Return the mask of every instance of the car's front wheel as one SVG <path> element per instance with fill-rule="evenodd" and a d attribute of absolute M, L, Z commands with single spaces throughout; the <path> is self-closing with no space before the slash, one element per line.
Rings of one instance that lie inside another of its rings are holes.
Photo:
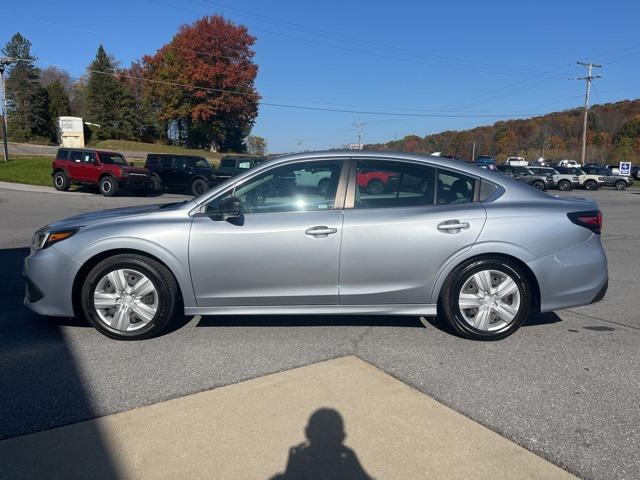
<path fill-rule="evenodd" d="M 206 181 L 202 179 L 195 179 L 192 183 L 192 195 L 197 196 L 207 191 L 209 187 Z"/>
<path fill-rule="evenodd" d="M 445 282 L 441 301 L 446 320 L 457 333 L 466 338 L 478 340 L 496 340 L 504 338 L 517 330 L 529 317 L 532 307 L 532 288 L 529 280 L 520 267 L 508 260 L 496 257 L 471 260 L 462 264 L 452 271 Z"/>
<path fill-rule="evenodd" d="M 99 185 L 100 192 L 103 196 L 110 197 L 114 195 L 117 191 L 118 187 L 118 183 L 113 177 L 109 176 L 105 176 L 100 180 Z"/>
<path fill-rule="evenodd" d="M 618 180 L 615 184 L 615 188 L 620 191 L 625 190 L 627 186 L 626 182 L 622 180 Z"/>
<path fill-rule="evenodd" d="M 131 254 L 121 254 L 104 259 L 91 269 L 84 281 L 80 296 L 83 313 L 92 326 L 108 337 L 120 340 L 132 340 L 150 338 L 161 332 L 175 315 L 178 302 L 178 287 L 173 275 L 165 266 L 154 260 L 141 255 Z"/>
<path fill-rule="evenodd" d="M 381 181 L 376 179 L 372 179 L 368 184 L 367 187 L 367 192 L 372 195 L 380 195 L 380 194 L 384 193 L 385 188 L 385 184 Z"/>

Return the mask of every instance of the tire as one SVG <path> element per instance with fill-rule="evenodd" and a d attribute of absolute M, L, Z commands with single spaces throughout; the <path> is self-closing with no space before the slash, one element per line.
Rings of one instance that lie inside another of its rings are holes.
<path fill-rule="evenodd" d="M 570 182 L 566 180 L 563 180 L 558 183 L 558 189 L 562 191 L 569 191 L 573 188 L 572 187 Z"/>
<path fill-rule="evenodd" d="M 531 313 L 533 296 L 530 282 L 526 275 L 514 262 L 498 257 L 488 257 L 479 259 L 473 259 L 463 263 L 454 269 L 447 278 L 442 288 L 441 301 L 445 319 L 454 331 L 465 338 L 476 340 L 499 340 L 512 334 L 524 323 Z M 511 295 L 496 300 L 489 296 L 481 296 L 484 289 L 476 287 L 474 275 L 481 274 L 478 278 L 486 278 L 481 272 L 490 272 L 489 281 L 493 283 L 490 291 L 493 292 L 509 278 L 513 281 Z M 479 304 L 480 308 L 461 309 L 460 303 L 463 288 L 467 291 L 465 301 Z M 500 313 L 505 315 L 506 320 L 500 317 Z M 479 321 L 482 325 L 473 325 Z M 514 316 L 509 320 L 508 315 Z M 483 318 L 486 320 L 482 326 Z"/>
<path fill-rule="evenodd" d="M 615 182 L 615 189 L 619 191 L 621 191 L 625 190 L 627 186 L 625 181 L 621 180 L 619 180 Z"/>
<path fill-rule="evenodd" d="M 53 183 L 56 190 L 61 191 L 68 191 L 70 187 L 70 182 L 65 172 L 63 171 L 56 171 L 53 176 Z"/>
<path fill-rule="evenodd" d="M 163 189 L 162 181 L 158 175 L 152 175 L 151 177 L 151 181 L 152 185 L 151 187 L 152 191 L 157 192 L 161 192 Z"/>
<path fill-rule="evenodd" d="M 179 292 L 177 284 L 171 272 L 162 264 L 145 256 L 134 254 L 122 254 L 106 258 L 91 269 L 84 280 L 80 298 L 83 313 L 91 325 L 104 335 L 117 340 L 137 340 L 150 338 L 159 334 L 168 324 L 176 313 L 179 302 Z M 94 295 L 97 293 L 103 296 L 118 294 L 105 292 L 112 289 L 117 292 L 106 276 L 124 270 L 124 280 L 133 282 L 142 275 L 150 281 L 154 290 L 131 303 L 127 304 L 126 300 L 114 304 L 113 309 L 120 312 L 128 304 L 123 316 L 129 316 L 127 321 L 117 325 L 116 313 L 96 308 Z M 146 321 L 136 317 L 138 311 L 142 311 L 147 317 Z M 143 302 L 143 310 L 138 310 Z"/>
<path fill-rule="evenodd" d="M 385 188 L 385 184 L 381 181 L 376 179 L 372 179 L 367 185 L 367 193 L 368 193 L 372 195 L 378 195 L 384 193 Z"/>
<path fill-rule="evenodd" d="M 114 196 L 118 189 L 118 183 L 113 177 L 109 176 L 105 176 L 100 180 L 99 185 L 99 189 L 101 194 L 106 197 L 110 197 Z"/>
<path fill-rule="evenodd" d="M 205 192 L 209 189 L 209 185 L 208 184 L 205 180 L 199 178 L 197 179 L 193 180 L 191 189 L 193 196 L 197 196 Z"/>
<path fill-rule="evenodd" d="M 537 180 L 531 183 L 532 187 L 538 190 L 544 191 L 546 188 L 546 186 L 544 182 L 540 180 Z"/>
<path fill-rule="evenodd" d="M 330 179 L 328 178 L 323 178 L 318 182 L 317 187 L 318 194 L 324 196 L 327 194 L 330 181 Z"/>
<path fill-rule="evenodd" d="M 593 180 L 587 180 L 584 184 L 584 189 L 586 190 L 593 191 L 597 190 L 598 187 L 596 182 Z"/>

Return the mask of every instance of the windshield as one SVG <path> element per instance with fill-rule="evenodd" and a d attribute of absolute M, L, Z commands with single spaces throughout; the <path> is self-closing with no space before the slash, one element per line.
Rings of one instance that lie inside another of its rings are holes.
<path fill-rule="evenodd" d="M 99 154 L 100 160 L 102 163 L 107 164 L 128 165 L 126 159 L 120 154 L 112 154 L 103 152 Z"/>

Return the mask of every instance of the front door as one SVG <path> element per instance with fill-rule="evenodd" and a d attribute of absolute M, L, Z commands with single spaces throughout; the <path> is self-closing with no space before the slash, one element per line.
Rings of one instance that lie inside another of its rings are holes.
<path fill-rule="evenodd" d="M 314 160 L 277 166 L 258 174 L 223 192 L 203 207 L 199 215 L 194 216 L 190 236 L 189 261 L 198 307 L 265 305 L 334 305 L 338 303 L 339 258 L 343 216 L 342 206 L 347 172 L 342 173 L 342 160 Z M 240 198 L 242 214 L 240 218 L 221 221 L 215 218 L 219 202 L 228 196 Z M 307 180 L 307 172 L 324 173 L 329 179 L 329 185 L 296 184 L 298 177 Z"/>
<path fill-rule="evenodd" d="M 469 175 L 421 164 L 399 161 L 358 160 L 356 181 L 348 186 L 355 192 L 347 198 L 353 197 L 353 208 L 345 209 L 340 267 L 340 304 L 347 305 L 425 304 L 431 303 L 431 295 L 438 271 L 451 257 L 470 248 L 478 237 L 485 222 L 486 214 L 483 206 L 474 200 L 477 179 Z M 382 188 L 368 189 L 358 177 L 363 170 L 368 175 L 379 171 L 391 180 Z"/>

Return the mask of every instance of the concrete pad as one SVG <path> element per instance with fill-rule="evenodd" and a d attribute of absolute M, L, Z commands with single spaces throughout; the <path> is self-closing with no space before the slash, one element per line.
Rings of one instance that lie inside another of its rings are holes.
<path fill-rule="evenodd" d="M 355 357 L 350 356 L 311 365 L 105 417 L 0 442 L 0 470 L 4 479 L 42 478 L 239 479 L 375 478 L 379 479 L 574 479 L 572 475 L 428 397 Z"/>

